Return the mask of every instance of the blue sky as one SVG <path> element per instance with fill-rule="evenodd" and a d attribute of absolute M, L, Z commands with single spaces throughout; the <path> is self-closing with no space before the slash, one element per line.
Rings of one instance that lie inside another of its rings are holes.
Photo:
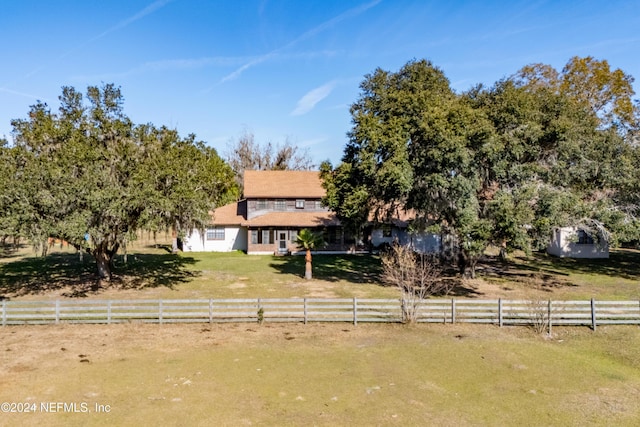
<path fill-rule="evenodd" d="M 11 139 L 11 119 L 27 117 L 29 106 L 41 99 L 57 110 L 61 86 L 71 85 L 84 92 L 87 86 L 113 83 L 120 86 L 125 97 L 124 112 L 135 122 L 176 127 L 183 136 L 192 133 L 224 155 L 230 143 L 248 129 L 260 143 L 282 143 L 286 139 L 308 149 L 316 164 L 328 158 L 335 164 L 340 160 L 351 124 L 349 107 L 359 96 L 359 82 L 378 67 L 394 72 L 411 59 L 427 58 L 444 71 L 456 91 L 463 91 L 478 83 L 490 85 L 527 64 L 541 62 L 561 69 L 572 56 L 593 56 L 640 79 L 640 1 L 605 0 L 601 1 L 414 1 L 410 0 L 306 1 L 102 0 L 24 0 L 3 2 L 0 17 L 0 51 L 3 55 L 0 70 L 0 135 Z"/>

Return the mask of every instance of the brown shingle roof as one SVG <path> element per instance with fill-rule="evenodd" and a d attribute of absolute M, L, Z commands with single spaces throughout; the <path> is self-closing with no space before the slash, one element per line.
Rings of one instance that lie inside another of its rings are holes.
<path fill-rule="evenodd" d="M 258 171 L 248 170 L 244 172 L 244 198 L 320 198 L 325 196 L 325 191 L 322 187 L 318 171 Z"/>
<path fill-rule="evenodd" d="M 317 227 L 334 225 L 340 225 L 339 221 L 332 212 L 273 212 L 265 214 L 247 221 L 241 225 L 252 227 L 264 227 L 268 226 L 281 227 Z"/>
<path fill-rule="evenodd" d="M 246 201 L 244 200 L 239 202 L 233 203 L 217 208 L 212 212 L 210 212 L 213 224 L 222 225 L 240 225 L 245 221 L 246 215 Z"/>
<path fill-rule="evenodd" d="M 371 223 L 389 223 L 401 227 L 406 227 L 411 222 L 415 220 L 418 216 L 417 212 L 413 209 L 407 209 L 400 205 L 383 204 L 379 203 L 373 206 L 368 216 L 368 221 Z"/>

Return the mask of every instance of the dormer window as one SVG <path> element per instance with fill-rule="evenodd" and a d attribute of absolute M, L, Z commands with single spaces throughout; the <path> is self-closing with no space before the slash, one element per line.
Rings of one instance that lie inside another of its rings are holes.
<path fill-rule="evenodd" d="M 303 199 L 297 199 L 295 202 L 295 208 L 298 209 L 304 209 L 305 205 L 305 200 Z"/>
<path fill-rule="evenodd" d="M 281 211 L 286 210 L 286 201 L 284 200 L 276 200 L 275 203 L 275 210 L 279 210 Z"/>
<path fill-rule="evenodd" d="M 264 199 L 258 199 L 256 203 L 256 209 L 259 210 L 264 210 L 268 209 L 268 201 Z"/>

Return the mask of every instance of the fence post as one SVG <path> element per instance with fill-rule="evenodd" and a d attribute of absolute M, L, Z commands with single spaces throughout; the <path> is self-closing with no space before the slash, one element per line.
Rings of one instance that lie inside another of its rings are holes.
<path fill-rule="evenodd" d="M 503 327 L 503 313 L 502 300 L 500 297 L 498 300 L 498 305 L 499 327 Z"/>
<path fill-rule="evenodd" d="M 553 300 L 549 299 L 548 304 L 548 334 L 551 335 L 552 333 L 552 301 Z"/>
<path fill-rule="evenodd" d="M 3 327 L 6 326 L 7 320 L 6 301 L 7 300 L 3 300 L 2 303 L 2 325 Z"/>
<path fill-rule="evenodd" d="M 112 302 L 113 301 L 109 300 L 107 302 L 107 324 L 111 324 L 112 310 Z"/>
<path fill-rule="evenodd" d="M 357 299 L 355 296 L 353 299 L 353 324 L 356 325 L 357 325 Z"/>
<path fill-rule="evenodd" d="M 210 298 L 209 301 L 209 323 L 212 324 L 213 322 L 213 298 Z"/>
<path fill-rule="evenodd" d="M 596 317 L 595 302 L 594 298 L 591 298 L 591 308 L 592 328 L 594 332 L 596 329 L 597 324 Z"/>
<path fill-rule="evenodd" d="M 308 312 L 307 303 L 307 299 L 306 296 L 303 300 L 303 307 L 304 315 L 304 319 L 303 321 L 305 325 L 307 324 Z"/>
<path fill-rule="evenodd" d="M 60 302 L 61 301 L 57 300 L 55 302 L 55 324 L 59 324 L 60 316 L 60 311 L 59 313 L 60 307 Z"/>
<path fill-rule="evenodd" d="M 451 301 L 451 322 L 452 324 L 456 323 L 456 303 L 455 298 L 452 298 Z"/>
<path fill-rule="evenodd" d="M 163 301 L 161 298 L 159 301 L 158 310 L 159 316 L 158 314 L 159 323 L 162 324 L 163 324 Z"/>

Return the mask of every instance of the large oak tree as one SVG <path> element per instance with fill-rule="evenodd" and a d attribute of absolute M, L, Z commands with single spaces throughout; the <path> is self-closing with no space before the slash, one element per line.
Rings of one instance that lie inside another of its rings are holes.
<path fill-rule="evenodd" d="M 202 227 L 209 218 L 209 211 L 217 205 L 235 198 L 237 194 L 232 171 L 214 150 L 195 140 L 193 136 L 181 138 L 176 131 L 151 125 L 135 125 L 122 111 L 123 98 L 119 89 L 111 83 L 100 87 L 88 87 L 86 97 L 72 87 L 63 87 L 58 113 L 53 112 L 46 104 L 40 102 L 30 108 L 28 118 L 12 121 L 15 142 L 12 147 L 4 147 L 2 152 L 9 152 L 4 161 L 11 171 L 11 209 L 5 209 L 4 215 L 14 226 L 13 233 L 28 237 L 32 242 L 41 244 L 51 237 L 65 240 L 80 250 L 89 252 L 96 258 L 99 280 L 110 280 L 112 261 L 119 249 L 141 229 L 173 229 L 183 234 L 196 227 Z"/>
<path fill-rule="evenodd" d="M 627 110 L 633 92 L 630 88 L 631 77 L 618 70 L 610 71 L 607 63 L 589 58 L 573 58 L 561 73 L 548 66 L 537 64 L 523 68 L 519 73 L 488 88 L 480 86 L 460 95 L 454 92 L 443 72 L 428 61 L 411 61 L 395 73 L 377 69 L 362 81 L 360 96 L 351 108 L 353 125 L 341 163 L 335 168 L 325 163 L 321 169 L 327 194 L 324 202 L 356 233 L 372 217 L 382 222 L 400 209 L 411 209 L 416 215 L 414 226 L 437 228 L 458 243 L 461 270 L 473 276 L 475 263 L 489 243 L 497 244 L 502 250 L 539 248 L 546 244 L 554 226 L 580 225 L 609 240 L 608 229 L 628 240 L 638 236 L 638 168 L 633 166 L 638 158 L 638 146 L 633 144 L 636 110 Z"/>

